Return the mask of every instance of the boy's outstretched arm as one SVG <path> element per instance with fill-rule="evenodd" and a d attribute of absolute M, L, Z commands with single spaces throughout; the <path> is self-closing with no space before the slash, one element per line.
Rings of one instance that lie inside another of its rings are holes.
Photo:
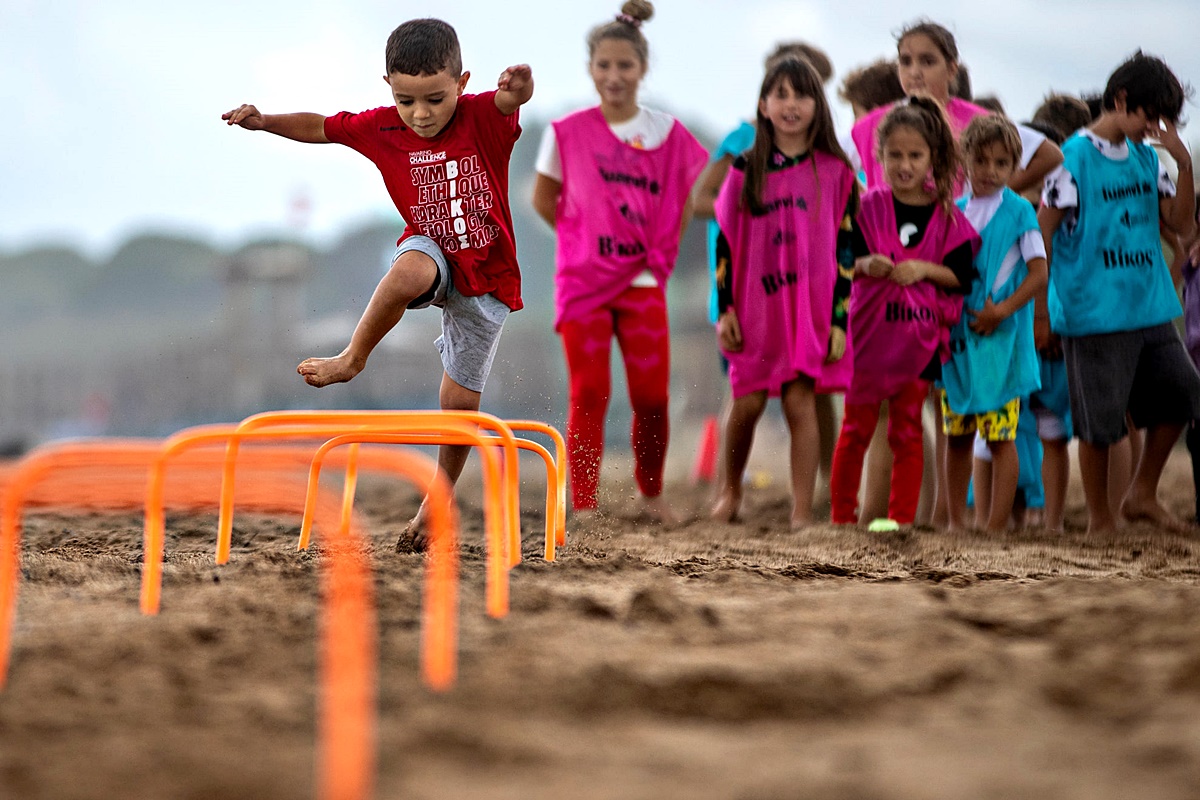
<path fill-rule="evenodd" d="M 263 115 L 254 105 L 244 104 L 222 115 L 222 119 L 230 126 L 237 125 L 249 130 L 263 130 L 293 140 L 306 143 L 330 143 L 324 132 L 325 117 L 319 114 L 306 112 L 283 114 Z"/>
<path fill-rule="evenodd" d="M 530 100 L 533 94 L 534 87 L 531 69 L 527 63 L 511 66 L 502 72 L 497 83 L 497 92 L 495 96 L 495 103 L 498 110 L 505 116 L 512 114 L 522 105 Z"/>

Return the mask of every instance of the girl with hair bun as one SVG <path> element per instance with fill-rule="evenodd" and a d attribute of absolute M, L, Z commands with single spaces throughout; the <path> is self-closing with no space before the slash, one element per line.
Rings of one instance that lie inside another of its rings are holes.
<path fill-rule="evenodd" d="M 532 203 L 535 209 L 557 232 L 555 329 L 562 338 L 569 376 L 569 403 L 567 419 L 568 465 L 574 511 L 596 511 L 606 412 L 611 390 L 609 355 L 614 336 L 622 351 L 633 414 L 632 437 L 635 477 L 646 517 L 670 523 L 676 517 L 661 499 L 668 433 L 668 397 L 670 348 L 665 285 L 674 268 L 684 224 L 690 217 L 690 191 L 706 160 L 706 151 L 676 118 L 638 104 L 638 90 L 648 68 L 649 47 L 641 26 L 654 15 L 653 4 L 644 0 L 628 0 L 613 20 L 594 27 L 587 36 L 588 66 L 600 104 L 568 115 L 548 126 L 540 146 Z"/>

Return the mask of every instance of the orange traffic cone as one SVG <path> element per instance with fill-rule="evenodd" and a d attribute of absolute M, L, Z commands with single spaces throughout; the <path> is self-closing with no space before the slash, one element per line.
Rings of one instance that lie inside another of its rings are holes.
<path fill-rule="evenodd" d="M 703 483 L 710 483 L 715 480 L 719 445 L 718 424 L 716 415 L 710 415 L 705 420 L 699 440 L 690 480 L 694 484 Z"/>

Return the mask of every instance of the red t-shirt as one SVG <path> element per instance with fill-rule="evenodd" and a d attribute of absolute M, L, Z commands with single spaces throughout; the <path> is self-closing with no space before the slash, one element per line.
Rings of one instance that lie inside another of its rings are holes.
<path fill-rule="evenodd" d="M 520 276 L 508 196 L 509 159 L 521 131 L 517 112 L 505 117 L 495 106 L 495 91 L 459 97 L 454 117 L 436 137 L 422 138 L 404 125 L 394 105 L 357 113 L 343 112 L 325 119 L 324 128 L 328 140 L 349 146 L 371 160 L 380 171 L 389 194 L 407 225 L 401 240 L 415 234 L 427 235 L 441 247 L 451 267 L 454 289 L 466 297 L 491 294 L 514 311 L 521 308 Z"/>

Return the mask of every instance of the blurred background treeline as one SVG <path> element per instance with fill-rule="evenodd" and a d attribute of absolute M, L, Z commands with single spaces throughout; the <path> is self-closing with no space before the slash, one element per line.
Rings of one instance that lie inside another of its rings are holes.
<path fill-rule="evenodd" d="M 403 226 L 397 214 L 354 226 L 325 248 L 312 245 L 300 231 L 224 249 L 193 235 L 159 230 L 132 236 L 104 260 L 92 260 L 70 246 L 51 244 L 13 253 L 0 245 L 0 318 L 5 344 L 0 356 L 0 449 L 11 455 L 52 438 L 86 435 L 164 436 L 192 424 L 234 421 L 263 410 L 293 408 L 436 408 L 441 365 L 432 343 L 441 331 L 437 309 L 409 313 L 374 353 L 366 371 L 348 384 L 317 390 L 305 385 L 294 370 L 302 358 L 340 352 L 388 262 Z M 532 417 L 563 425 L 566 401 L 565 369 L 559 339 L 552 331 L 554 236 L 529 205 L 537 146 L 546 122 L 527 118 L 511 164 L 510 198 L 523 274 L 525 309 L 509 318 L 483 408 L 506 417 Z M 673 330 L 672 409 L 678 428 L 717 410 L 724 384 L 707 315 L 708 282 L 703 223 L 690 224 L 668 295 Z M 615 447 L 628 444 L 629 414 L 620 362 L 613 358 L 614 387 L 607 435 Z M 710 150 L 716 135 L 684 120 Z"/>

